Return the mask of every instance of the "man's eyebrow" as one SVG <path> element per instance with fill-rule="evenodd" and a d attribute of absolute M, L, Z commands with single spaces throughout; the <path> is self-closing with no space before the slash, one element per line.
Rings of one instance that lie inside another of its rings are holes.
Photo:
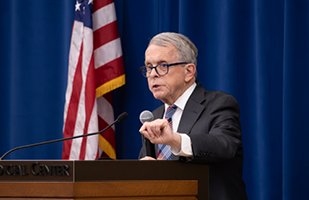
<path fill-rule="evenodd" d="M 155 63 L 157 64 L 154 65 L 150 62 L 145 62 L 145 65 L 150 65 L 155 66 L 162 63 L 168 63 L 164 60 L 161 60 Z"/>

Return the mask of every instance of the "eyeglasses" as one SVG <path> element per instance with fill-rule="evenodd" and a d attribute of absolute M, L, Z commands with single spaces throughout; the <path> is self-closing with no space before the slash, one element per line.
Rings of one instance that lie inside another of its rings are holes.
<path fill-rule="evenodd" d="M 152 71 L 152 69 L 155 69 L 156 73 L 160 76 L 163 76 L 167 74 L 169 70 L 169 67 L 172 66 L 184 64 L 187 64 L 187 62 L 178 62 L 176 63 L 171 63 L 169 64 L 165 63 L 157 64 L 159 65 L 152 67 L 154 66 L 144 66 L 140 68 L 141 71 L 144 77 L 150 77 L 150 75 Z"/>

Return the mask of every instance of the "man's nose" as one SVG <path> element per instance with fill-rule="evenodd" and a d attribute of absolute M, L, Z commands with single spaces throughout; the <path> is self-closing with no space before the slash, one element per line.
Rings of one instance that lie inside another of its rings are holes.
<path fill-rule="evenodd" d="M 149 77 L 155 77 L 159 76 L 158 73 L 157 73 L 155 68 L 152 68 L 151 73 L 150 71 Z"/>

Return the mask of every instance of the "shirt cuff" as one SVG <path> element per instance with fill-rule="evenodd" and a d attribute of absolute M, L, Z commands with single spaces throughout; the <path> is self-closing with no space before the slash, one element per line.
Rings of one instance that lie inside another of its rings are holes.
<path fill-rule="evenodd" d="M 180 149 L 175 149 L 171 148 L 171 151 L 174 155 L 179 156 L 189 157 L 193 155 L 192 152 L 191 141 L 190 137 L 186 134 L 184 134 L 180 133 L 181 139 L 181 149 L 179 150 Z"/>

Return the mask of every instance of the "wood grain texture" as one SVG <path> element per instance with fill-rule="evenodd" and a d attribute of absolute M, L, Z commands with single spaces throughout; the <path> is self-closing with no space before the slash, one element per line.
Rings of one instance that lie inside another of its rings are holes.
<path fill-rule="evenodd" d="M 0 182 L 0 199 L 5 198 L 17 199 L 20 198 L 28 198 L 33 199 L 37 198 L 44 199 L 48 199 L 52 198 L 55 199 L 59 198 L 64 199 L 98 199 L 111 198 L 116 200 L 125 199 L 154 199 L 152 200 L 161 199 L 196 199 L 198 192 L 198 180 L 156 180 L 154 181 L 140 180 L 138 181 L 115 181 L 93 182 L 68 182 L 70 183 L 57 182 Z"/>

